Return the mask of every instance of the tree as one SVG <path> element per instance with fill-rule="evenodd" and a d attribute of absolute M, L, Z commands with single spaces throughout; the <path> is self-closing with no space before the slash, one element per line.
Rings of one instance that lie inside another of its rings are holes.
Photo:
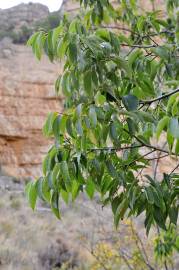
<path fill-rule="evenodd" d="M 54 144 L 48 152 L 43 162 L 43 176 L 33 182 L 29 183 L 26 190 L 30 205 L 34 210 L 37 196 L 49 203 L 55 215 L 60 219 L 59 198 L 63 198 L 67 204 L 71 198 L 73 202 L 81 191 L 85 191 L 92 200 L 95 192 L 99 193 L 103 206 L 110 204 L 114 215 L 114 222 L 116 226 L 126 216 L 137 216 L 145 212 L 145 226 L 148 233 L 153 223 L 163 229 L 167 229 L 168 224 L 177 224 L 178 211 L 179 175 L 176 171 L 179 165 L 171 169 L 170 173 L 164 172 L 161 180 L 157 179 L 156 167 L 165 156 L 178 158 L 179 150 L 179 21 L 178 0 L 168 0 L 163 17 L 161 12 L 155 9 L 155 1 L 151 1 L 153 5 L 153 11 L 146 11 L 139 7 L 138 1 L 128 0 L 117 1 L 99 0 L 80 0 L 81 8 L 78 14 L 71 21 L 66 14 L 59 26 L 48 32 L 41 30 L 33 35 L 28 42 L 37 58 L 40 59 L 44 51 L 52 62 L 63 58 L 64 64 L 64 72 L 56 80 L 55 87 L 57 95 L 63 93 L 64 99 L 64 113 L 50 112 L 44 125 L 43 132 L 45 136 L 54 138 Z M 154 174 L 145 174 L 145 168 L 150 168 L 153 160 L 157 163 Z M 154 142 L 157 137 L 158 143 Z M 157 156 L 153 157 L 154 152 Z"/>

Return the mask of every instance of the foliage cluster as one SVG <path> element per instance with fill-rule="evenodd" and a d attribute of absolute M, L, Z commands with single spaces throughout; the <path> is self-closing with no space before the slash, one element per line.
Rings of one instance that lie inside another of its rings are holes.
<path fill-rule="evenodd" d="M 179 164 L 169 172 L 163 171 L 162 179 L 158 179 L 157 167 L 161 160 L 171 156 L 177 159 L 179 152 L 179 7 L 178 0 L 166 1 L 166 11 L 155 10 L 155 1 L 151 1 L 153 5 L 153 10 L 147 11 L 139 8 L 139 1 L 129 0 L 114 1 L 102 0 L 81 0 L 81 12 L 71 20 L 65 15 L 58 28 L 48 31 L 38 31 L 30 38 L 28 42 L 37 58 L 40 59 L 44 51 L 51 61 L 64 60 L 64 70 L 55 83 L 56 95 L 63 93 L 65 100 L 63 113 L 55 112 L 49 113 L 43 131 L 45 136 L 54 138 L 54 144 L 49 150 L 43 162 L 43 176 L 27 185 L 27 194 L 31 207 L 35 208 L 37 196 L 49 203 L 55 215 L 60 218 L 59 196 L 63 198 L 66 203 L 70 200 L 75 200 L 81 191 L 85 191 L 92 199 L 95 192 L 99 193 L 103 206 L 110 204 L 114 215 L 114 222 L 116 226 L 126 216 L 138 216 L 143 212 L 145 216 L 145 226 L 148 233 L 152 225 L 156 225 L 165 230 L 172 224 L 177 225 L 178 210 L 179 176 L 176 170 Z M 153 175 L 151 167 L 156 160 L 156 168 Z M 145 167 L 151 170 L 150 174 L 145 173 Z"/>

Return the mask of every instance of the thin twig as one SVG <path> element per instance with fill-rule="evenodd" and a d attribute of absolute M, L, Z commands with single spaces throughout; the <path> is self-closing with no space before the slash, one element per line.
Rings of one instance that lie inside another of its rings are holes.
<path fill-rule="evenodd" d="M 144 146 L 142 145 L 132 145 L 134 146 L 130 145 L 132 146 L 117 147 L 109 147 L 93 148 L 87 149 L 88 152 L 99 151 L 120 151 L 130 149 L 139 148 Z"/>
<path fill-rule="evenodd" d="M 176 89 L 166 94 L 156 98 L 149 100 L 144 100 L 140 101 L 140 104 L 144 104 L 144 105 L 153 103 L 154 102 L 164 99 L 171 96 L 172 95 L 178 92 L 179 92 L 179 88 Z"/>
<path fill-rule="evenodd" d="M 175 153 L 171 152 L 168 151 L 159 147 L 154 146 L 144 142 L 143 140 L 134 135 L 131 136 L 134 138 L 140 143 L 144 146 L 148 148 L 154 149 L 154 150 L 158 151 L 172 155 L 177 155 Z M 124 131 L 130 135 L 129 131 L 125 129 L 123 129 Z"/>
<path fill-rule="evenodd" d="M 177 166 L 170 172 L 169 177 L 178 167 L 179 169 L 179 164 L 177 164 Z"/>
<path fill-rule="evenodd" d="M 148 49 L 158 47 L 158 46 L 154 44 L 150 45 L 145 45 L 141 44 L 143 45 L 139 45 L 133 44 L 135 45 L 124 43 L 119 44 L 124 47 L 139 48 L 144 49 Z"/>
<path fill-rule="evenodd" d="M 157 151 L 153 149 L 152 151 L 151 149 L 151 151 L 147 153 L 142 156 L 141 156 L 138 158 L 130 162 L 127 166 L 129 166 L 136 162 L 137 161 L 138 161 L 150 154 L 154 152 L 155 151 Z"/>

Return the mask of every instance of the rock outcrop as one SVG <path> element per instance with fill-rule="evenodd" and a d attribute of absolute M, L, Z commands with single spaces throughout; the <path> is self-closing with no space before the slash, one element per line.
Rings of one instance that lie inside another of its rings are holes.
<path fill-rule="evenodd" d="M 57 65 L 49 63 L 49 60 L 44 57 L 41 62 L 38 62 L 32 54 L 30 49 L 22 45 L 15 45 L 4 39 L 0 44 L 0 164 L 3 170 L 4 170 L 9 174 L 20 177 L 36 176 L 40 176 L 42 156 L 46 153 L 49 146 L 49 141 L 43 137 L 41 129 L 46 117 L 47 113 L 51 111 L 59 111 L 60 105 L 54 94 L 54 82 L 57 77 L 57 75 L 60 71 L 60 67 Z"/>

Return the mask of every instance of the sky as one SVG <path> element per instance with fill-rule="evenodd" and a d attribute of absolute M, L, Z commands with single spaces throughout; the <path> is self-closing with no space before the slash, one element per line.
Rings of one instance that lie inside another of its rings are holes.
<path fill-rule="evenodd" d="M 62 0 L 0 0 L 0 8 L 4 9 L 7 8 L 17 5 L 21 3 L 23 3 L 36 2 L 41 3 L 47 6 L 48 6 L 49 10 L 52 11 L 59 10 L 59 9 L 61 5 Z"/>

